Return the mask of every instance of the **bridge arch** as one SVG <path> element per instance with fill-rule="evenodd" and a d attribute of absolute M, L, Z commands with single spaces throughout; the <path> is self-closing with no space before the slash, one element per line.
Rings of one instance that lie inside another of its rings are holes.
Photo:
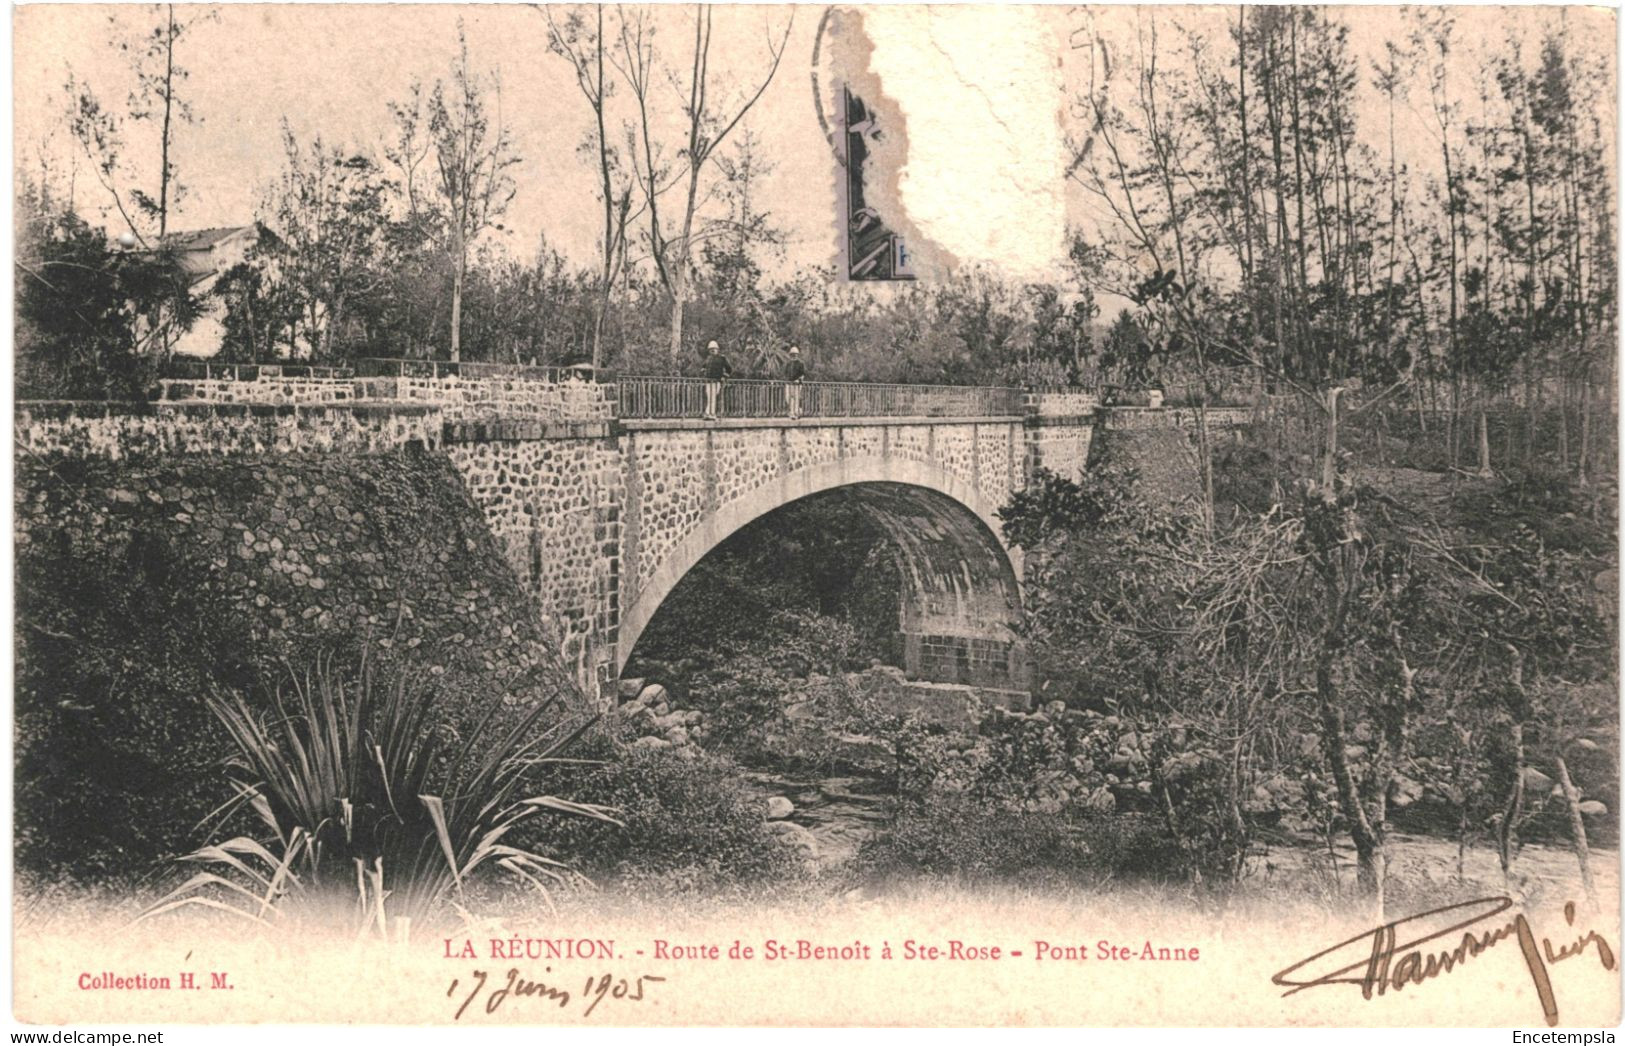
<path fill-rule="evenodd" d="M 800 469 L 765 483 L 717 508 L 679 541 L 621 613 L 616 644 L 616 673 L 625 666 L 645 628 L 681 579 L 715 548 L 743 527 L 801 499 L 837 489 L 847 489 L 889 536 L 904 579 L 901 622 L 907 671 L 915 678 L 1021 690 L 1026 688 L 1026 667 L 1013 630 L 1020 612 L 1020 557 L 1004 546 L 993 510 L 975 487 L 935 464 L 913 458 L 845 458 Z"/>

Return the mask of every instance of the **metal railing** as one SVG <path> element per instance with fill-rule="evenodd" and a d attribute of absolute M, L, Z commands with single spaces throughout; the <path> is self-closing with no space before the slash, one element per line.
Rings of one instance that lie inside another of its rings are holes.
<path fill-rule="evenodd" d="M 991 417 L 1021 414 L 1021 390 L 1007 387 L 945 386 L 830 382 L 803 382 L 799 384 L 799 416 L 811 418 L 928 417 Z M 702 378 L 625 376 L 617 377 L 618 417 L 625 419 L 670 419 L 706 417 L 708 408 L 706 386 L 711 383 Z M 715 407 L 718 418 L 783 418 L 791 416 L 791 383 L 757 379 L 730 379 L 721 383 Z"/>

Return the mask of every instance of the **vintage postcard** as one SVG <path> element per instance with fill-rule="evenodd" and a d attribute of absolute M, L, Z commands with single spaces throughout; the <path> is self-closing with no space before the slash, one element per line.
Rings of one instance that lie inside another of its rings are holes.
<path fill-rule="evenodd" d="M 42 1026 L 165 1024 L 1594 1027 L 1620 1022 L 1616 11 L 1574 7 L 23 4 L 13 10 L 13 1019 Z"/>

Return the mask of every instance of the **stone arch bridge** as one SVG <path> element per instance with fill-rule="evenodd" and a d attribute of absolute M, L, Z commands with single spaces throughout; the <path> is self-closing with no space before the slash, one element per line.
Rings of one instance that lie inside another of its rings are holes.
<path fill-rule="evenodd" d="M 681 578 L 732 532 L 789 504 L 825 491 L 848 490 L 891 539 L 904 581 L 900 627 L 910 679 L 1019 692 L 1027 687 L 1027 669 L 1013 630 L 1020 610 L 1021 556 L 1005 544 L 995 512 L 1041 466 L 1076 478 L 1102 443 L 1120 447 L 1171 497 L 1194 488 L 1190 411 L 1100 407 L 1088 391 L 806 383 L 794 418 L 782 382 L 728 382 L 717 420 L 704 420 L 704 382 L 679 378 L 625 378 L 613 383 L 584 382 L 542 368 L 366 361 L 353 371 L 200 365 L 196 374 L 169 380 L 155 409 L 129 412 L 19 409 L 18 444 L 95 453 L 228 453 L 378 451 L 412 444 L 448 456 L 583 687 L 608 698 L 642 631 Z M 1209 426 L 1234 426 L 1246 411 L 1207 410 Z"/>
<path fill-rule="evenodd" d="M 1076 474 L 1087 459 L 1094 403 L 1074 393 L 1071 416 L 1055 412 L 1067 401 L 1051 393 L 1047 418 L 1036 415 L 1039 397 L 1016 390 L 817 384 L 803 390 L 805 415 L 791 419 L 774 383 L 730 383 L 718 420 L 703 420 L 703 383 L 680 379 L 624 379 L 615 389 L 612 416 L 602 428 L 565 427 L 540 440 L 504 421 L 448 427 L 445 445 L 513 563 L 564 638 L 566 656 L 603 684 L 615 679 L 665 598 L 689 570 L 738 529 L 803 498 L 840 488 L 889 535 L 900 570 L 904 669 L 911 678 L 1000 690 L 1026 690 L 1026 668 L 1013 629 L 1020 611 L 1020 554 L 1004 544 L 995 512 L 1041 463 Z"/>

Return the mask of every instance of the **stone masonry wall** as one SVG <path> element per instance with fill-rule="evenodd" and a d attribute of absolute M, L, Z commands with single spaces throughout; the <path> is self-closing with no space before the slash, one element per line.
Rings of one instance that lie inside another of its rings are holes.
<path fill-rule="evenodd" d="M 1024 413 L 1030 416 L 1046 417 L 1075 418 L 1090 416 L 1099 405 L 1099 398 L 1094 392 L 1082 389 L 1043 389 L 1024 390 L 1022 400 Z"/>
<path fill-rule="evenodd" d="M 765 487 L 831 463 L 923 463 L 970 491 L 986 513 L 1006 502 L 1036 464 L 1076 476 L 1092 452 L 1094 397 L 1078 392 L 1040 392 L 1025 398 L 1026 419 L 824 420 L 706 425 L 695 422 L 614 422 L 614 386 L 507 371 L 351 378 L 338 372 L 279 374 L 252 369 L 172 381 L 165 391 L 174 398 L 145 404 L 20 403 L 15 434 L 23 456 L 142 461 L 203 456 L 270 461 L 286 455 L 331 455 L 344 460 L 411 447 L 443 452 L 452 476 L 480 510 L 492 547 L 535 606 L 538 627 L 554 639 L 572 676 L 589 691 L 614 669 L 621 613 L 668 563 L 680 544 L 724 510 L 755 515 L 779 506 L 749 504 Z M 1172 491 L 1182 489 L 1180 443 L 1182 412 L 1100 411 L 1118 450 L 1169 475 L 1155 478 Z M 939 653 L 962 667 L 1002 656 L 957 642 Z M 357 394 L 351 401 L 315 402 L 348 387 Z"/>
<path fill-rule="evenodd" d="M 1052 423 L 1051 419 L 1028 418 L 1024 431 L 1025 473 L 1030 476 L 1036 468 L 1044 468 L 1075 482 L 1081 478 L 1087 466 L 1094 432 L 1093 424 L 1062 421 Z"/>
<path fill-rule="evenodd" d="M 224 594 L 230 612 L 242 615 L 251 638 L 289 649 L 345 645 L 370 633 L 383 648 L 412 648 L 428 674 L 456 671 L 495 680 L 527 675 L 559 684 L 557 660 L 532 602 L 511 571 L 481 513 L 445 454 L 407 451 L 378 454 L 286 453 L 230 457 L 148 458 L 119 462 L 57 456 L 19 463 L 15 505 L 18 558 L 26 562 L 34 545 L 115 547 L 135 539 L 166 544 L 197 580 Z"/>
<path fill-rule="evenodd" d="M 36 456 L 59 454 L 116 459 L 153 455 L 228 455 L 350 451 L 377 452 L 414 443 L 430 449 L 440 444 L 442 420 L 433 408 L 375 404 L 271 405 L 267 404 L 71 402 L 19 402 L 14 415 L 14 443 L 19 453 Z"/>
<path fill-rule="evenodd" d="M 627 572 L 633 594 L 646 586 L 683 536 L 699 526 L 706 513 L 714 508 L 714 480 L 708 479 L 710 434 L 703 431 L 678 431 L 630 434 L 623 440 L 627 505 L 631 538 L 635 538 L 635 568 Z"/>
<path fill-rule="evenodd" d="M 1024 447 L 1025 474 L 1030 476 L 1037 468 L 1045 468 L 1073 481 L 1079 480 L 1087 466 L 1099 399 L 1093 392 L 1079 389 L 1032 389 L 1023 393 L 1023 409 L 1026 416 Z"/>
<path fill-rule="evenodd" d="M 355 386 L 365 398 L 434 405 L 444 411 L 448 421 L 481 419 L 608 420 L 613 414 L 613 386 L 574 380 L 557 381 L 522 377 L 466 377 L 453 375 L 430 377 L 412 376 L 356 379 Z"/>
<path fill-rule="evenodd" d="M 1179 429 L 1195 431 L 1198 421 L 1197 411 L 1192 408 L 1113 407 L 1100 411 L 1100 427 L 1104 432 L 1133 429 Z M 1211 430 L 1225 430 L 1248 424 L 1253 418 L 1253 407 L 1208 407 L 1205 411 L 1207 424 Z"/>
<path fill-rule="evenodd" d="M 1142 491 L 1150 498 L 1170 505 L 1201 495 L 1200 460 L 1197 445 L 1197 415 L 1189 408 L 1174 409 L 1130 408 L 1102 409 L 1090 465 L 1108 462 L 1130 466 L 1139 472 Z M 1205 412 L 1209 435 L 1214 442 L 1233 438 L 1237 428 L 1252 419 L 1249 408 L 1210 408 Z"/>
<path fill-rule="evenodd" d="M 1001 506 L 1022 482 L 1022 437 L 1015 423 L 942 422 L 901 424 L 835 423 L 801 426 L 763 426 L 733 429 L 668 427 L 636 430 L 623 439 L 628 471 L 628 511 L 636 514 L 636 576 L 628 576 L 637 591 L 646 585 L 677 545 L 719 507 L 747 497 L 758 488 L 808 468 L 840 460 L 911 460 L 938 467 L 980 494 L 987 506 Z"/>
<path fill-rule="evenodd" d="M 621 579 L 621 517 L 623 493 L 619 448 L 607 434 L 556 439 L 448 440 L 447 451 L 512 570 L 537 602 L 543 627 L 554 636 L 564 661 L 582 689 L 595 694 L 608 677 L 599 675 L 599 665 L 613 665 Z"/>
<path fill-rule="evenodd" d="M 570 421 L 606 421 L 613 415 L 615 386 L 578 380 L 535 368 L 486 368 L 474 373 L 414 374 L 358 377 L 331 369 L 289 374 L 275 367 L 217 367 L 196 376 L 162 380 L 160 397 L 163 401 L 220 404 L 307 404 L 361 401 L 417 405 L 441 409 L 448 421 L 507 419 Z"/>
<path fill-rule="evenodd" d="M 349 402 L 357 397 L 355 381 L 341 377 L 300 377 L 256 373 L 252 378 L 232 378 L 166 379 L 160 382 L 160 399 L 167 401 L 195 401 L 213 403 L 297 404 Z"/>

